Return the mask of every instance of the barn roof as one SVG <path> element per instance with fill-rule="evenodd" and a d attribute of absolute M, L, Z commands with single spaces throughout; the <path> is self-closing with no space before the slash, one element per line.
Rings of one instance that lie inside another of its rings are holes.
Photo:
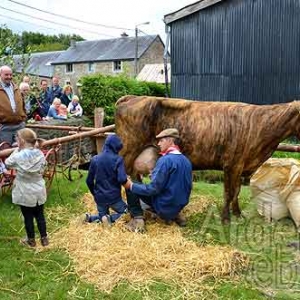
<path fill-rule="evenodd" d="M 164 16 L 164 21 L 167 25 L 173 22 L 182 18 L 190 15 L 200 10 L 204 9 L 222 1 L 226 1 L 224 0 L 200 0 L 195 3 L 188 5 L 184 7 L 179 10 L 172 13 L 170 13 Z"/>
<path fill-rule="evenodd" d="M 164 64 L 146 64 L 138 75 L 136 80 L 143 81 L 160 83 L 165 83 L 165 79 Z M 168 79 L 170 83 L 170 78 L 171 74 L 170 69 L 170 64 L 167 64 L 168 74 Z"/>
<path fill-rule="evenodd" d="M 47 77 L 51 78 L 53 75 L 53 66 L 51 66 L 51 62 L 56 59 L 59 55 L 63 53 L 63 51 L 55 51 L 51 52 L 31 53 L 28 64 L 25 69 L 25 73 L 32 75 L 43 77 Z M 14 55 L 13 57 L 15 64 L 16 68 L 16 72 L 22 72 L 23 64 L 23 59 L 22 55 Z"/>
<path fill-rule="evenodd" d="M 120 37 L 122 38 L 108 39 L 89 41 L 82 41 L 74 43 L 74 46 L 70 47 L 59 56 L 52 64 L 76 63 L 87 62 L 107 61 L 120 60 L 131 60 L 135 58 L 135 37 Z M 143 54 L 158 37 L 161 40 L 158 35 L 149 35 L 145 36 L 138 36 L 138 58 L 140 58 Z"/>

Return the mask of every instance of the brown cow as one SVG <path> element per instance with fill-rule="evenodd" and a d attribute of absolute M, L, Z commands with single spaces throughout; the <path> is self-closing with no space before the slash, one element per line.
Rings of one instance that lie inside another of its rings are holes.
<path fill-rule="evenodd" d="M 250 176 L 264 162 L 272 155 L 281 141 L 293 135 L 299 136 L 300 124 L 299 112 L 300 108 L 300 102 L 295 101 L 287 104 L 269 105 L 260 106 L 241 103 L 221 102 L 204 102 L 141 96 L 124 96 L 117 101 L 117 106 L 115 120 L 117 134 L 123 139 L 124 147 L 121 154 L 124 156 L 127 172 L 132 175 L 134 162 L 147 145 L 155 144 L 155 136 L 163 129 L 173 127 L 178 129 L 182 138 L 182 151 L 191 161 L 195 170 L 207 169 L 224 170 L 224 193 L 225 203 L 222 214 L 223 223 L 229 221 L 229 209 L 231 202 L 233 215 L 240 216 L 240 210 L 238 202 L 238 195 L 240 191 L 241 176 Z"/>

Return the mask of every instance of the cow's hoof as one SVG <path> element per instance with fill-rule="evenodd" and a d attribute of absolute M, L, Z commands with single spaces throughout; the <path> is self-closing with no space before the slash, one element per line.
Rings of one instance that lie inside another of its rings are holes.
<path fill-rule="evenodd" d="M 288 247 L 295 248 L 296 250 L 300 250 L 300 242 L 298 241 L 294 241 L 287 244 Z"/>
<path fill-rule="evenodd" d="M 233 212 L 233 215 L 237 218 L 243 217 L 241 216 L 243 215 L 239 212 Z"/>
<path fill-rule="evenodd" d="M 235 217 L 240 218 L 242 214 L 241 213 L 240 209 L 238 208 L 236 209 L 232 209 L 232 213 Z"/>
<path fill-rule="evenodd" d="M 228 218 L 223 218 L 222 220 L 222 224 L 225 225 L 229 225 L 230 223 L 230 219 Z"/>

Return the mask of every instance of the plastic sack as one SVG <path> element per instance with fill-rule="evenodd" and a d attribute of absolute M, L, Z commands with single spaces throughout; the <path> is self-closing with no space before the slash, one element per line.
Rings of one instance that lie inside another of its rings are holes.
<path fill-rule="evenodd" d="M 295 159 L 280 159 L 272 158 L 267 161 L 255 172 L 250 181 L 250 187 L 253 199 L 256 201 L 259 214 L 263 216 L 268 220 L 279 220 L 290 215 L 291 215 L 298 228 L 300 224 L 300 162 Z"/>

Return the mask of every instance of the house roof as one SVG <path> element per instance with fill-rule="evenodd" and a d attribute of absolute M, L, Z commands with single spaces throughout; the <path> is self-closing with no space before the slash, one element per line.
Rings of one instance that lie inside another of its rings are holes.
<path fill-rule="evenodd" d="M 72 46 L 62 53 L 52 64 L 78 63 L 83 62 L 109 61 L 118 60 L 131 60 L 135 58 L 135 37 L 120 37 L 122 38 L 108 39 L 99 40 L 91 41 L 83 41 L 77 42 Z M 162 42 L 158 35 L 149 35 L 145 36 L 138 36 L 138 57 L 139 59 L 155 40 L 157 37 Z"/>
<path fill-rule="evenodd" d="M 53 76 L 53 66 L 51 66 L 51 62 L 64 52 L 65 51 L 52 51 L 54 52 L 49 52 L 31 53 L 29 61 L 27 66 L 24 71 L 28 74 L 33 75 L 44 77 L 49 77 L 49 78 Z M 15 55 L 13 56 L 15 63 L 17 72 L 22 72 L 23 64 L 21 55 Z"/>
<path fill-rule="evenodd" d="M 164 64 L 146 64 L 138 75 L 136 80 L 143 81 L 160 83 L 165 83 L 165 79 Z M 170 83 L 170 78 L 171 74 L 170 69 L 170 64 L 167 64 L 168 74 L 168 79 Z"/>
<path fill-rule="evenodd" d="M 213 5 L 217 3 L 226 0 L 200 0 L 195 3 L 188 5 L 184 7 L 179 10 L 172 13 L 170 13 L 164 16 L 164 21 L 166 25 L 167 25 L 173 22 L 182 18 L 190 15 L 200 10 L 204 9 Z"/>

